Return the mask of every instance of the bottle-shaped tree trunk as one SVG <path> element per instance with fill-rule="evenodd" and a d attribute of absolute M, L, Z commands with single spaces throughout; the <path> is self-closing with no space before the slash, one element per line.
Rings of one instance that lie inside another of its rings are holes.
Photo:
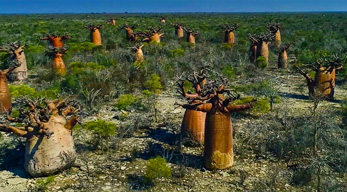
<path fill-rule="evenodd" d="M 281 69 L 287 69 L 288 67 L 288 61 L 287 50 L 289 49 L 290 45 L 289 43 L 288 45 L 287 45 L 281 49 L 279 54 L 278 61 L 278 68 Z"/>
<path fill-rule="evenodd" d="M 99 29 L 95 29 L 97 30 L 91 31 L 91 41 L 96 45 L 102 45 L 101 36 Z"/>
<path fill-rule="evenodd" d="M 12 71 L 9 75 L 10 80 L 13 81 L 22 81 L 28 78 L 27 69 L 27 64 L 25 54 L 23 48 L 23 46 L 18 46 L 18 48 L 13 48 L 13 55 L 15 56 L 15 60 L 18 64 L 19 66 Z"/>
<path fill-rule="evenodd" d="M 261 56 L 265 58 L 267 64 L 268 64 L 269 58 L 269 42 L 263 41 L 262 41 L 260 45 L 258 47 L 258 56 Z"/>
<path fill-rule="evenodd" d="M 281 45 L 281 34 L 279 28 L 278 30 L 275 34 L 275 45 L 278 47 L 282 46 Z"/>
<path fill-rule="evenodd" d="M 68 35 L 60 36 L 53 34 L 49 35 L 46 35 L 48 36 L 40 39 L 43 40 L 49 40 L 50 45 L 56 48 L 62 48 L 64 45 L 64 40 L 66 40 L 70 38 Z"/>
<path fill-rule="evenodd" d="M 235 41 L 235 37 L 234 32 L 225 32 L 225 35 L 224 42 L 232 46 L 234 45 Z"/>
<path fill-rule="evenodd" d="M 21 118 L 14 118 L 10 117 L 7 119 L 13 122 L 28 123 L 23 121 L 24 117 L 29 119 L 29 123 L 23 127 L 15 127 L 4 125 L 0 125 L 0 131 L 7 132 L 11 132 L 15 134 L 26 138 L 26 145 L 24 165 L 25 170 L 33 177 L 47 176 L 69 168 L 73 165 L 76 158 L 76 154 L 72 134 L 72 129 L 77 122 L 77 117 L 73 116 L 69 119 L 66 117 L 73 114 L 78 111 L 79 107 L 74 106 L 75 102 L 71 105 L 65 101 L 56 100 L 52 101 L 46 101 L 46 107 L 41 106 L 39 101 L 35 102 L 27 99 L 24 104 L 29 107 L 30 111 Z"/>
<path fill-rule="evenodd" d="M 55 73 L 61 76 L 65 76 L 66 74 L 66 68 L 63 58 L 63 54 L 61 53 L 56 53 L 52 62 L 52 68 L 54 72 Z"/>
<path fill-rule="evenodd" d="M 144 61 L 144 57 L 142 49 L 143 45 L 139 45 L 141 46 L 133 47 L 133 48 L 135 52 L 135 55 L 134 56 L 135 62 L 142 62 Z"/>
<path fill-rule="evenodd" d="M 226 99 L 222 93 L 228 92 L 229 95 L 231 93 L 226 90 L 224 85 L 213 85 L 213 83 L 207 83 L 209 85 L 198 98 L 198 100 L 201 102 L 197 104 L 191 103 L 192 104 L 183 105 L 184 108 L 199 111 L 206 112 L 205 128 L 204 153 L 204 162 L 205 168 L 210 170 L 221 169 L 225 169 L 230 168 L 233 164 L 234 160 L 233 153 L 233 143 L 232 126 L 230 114 L 233 112 L 245 110 L 253 107 L 253 103 L 249 103 L 244 105 L 233 105 L 229 103 L 235 98 L 230 97 Z M 207 103 L 203 102 L 207 100 Z"/>
<path fill-rule="evenodd" d="M 177 26 L 179 27 L 175 28 L 175 31 L 176 37 L 180 39 L 181 38 L 183 38 L 184 34 L 184 32 L 182 26 Z"/>
<path fill-rule="evenodd" d="M 3 113 L 11 112 L 12 107 L 11 104 L 11 98 L 9 89 L 8 84 L 7 75 L 8 71 L 6 70 L 2 71 L 0 71 L 0 114 L 5 114 Z"/>

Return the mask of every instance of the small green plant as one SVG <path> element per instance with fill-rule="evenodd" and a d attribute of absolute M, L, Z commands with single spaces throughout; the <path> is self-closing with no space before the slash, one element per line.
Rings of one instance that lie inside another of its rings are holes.
<path fill-rule="evenodd" d="M 175 50 L 171 50 L 171 56 L 173 57 L 177 57 L 184 56 L 185 52 L 183 49 L 173 49 Z"/>
<path fill-rule="evenodd" d="M 231 50 L 232 49 L 232 45 L 231 45 L 227 43 L 223 43 L 221 46 L 221 48 L 227 50 Z"/>
<path fill-rule="evenodd" d="M 234 67 L 229 66 L 225 66 L 227 67 L 224 67 L 222 71 L 223 75 L 224 75 L 229 78 L 231 79 L 231 78 L 235 77 L 235 72 Z"/>
<path fill-rule="evenodd" d="M 48 99 L 55 99 L 58 93 L 59 93 L 60 87 L 58 86 L 54 86 L 50 88 L 48 88 L 42 91 L 37 91 L 33 88 L 23 84 L 24 85 L 17 85 L 19 86 L 13 85 L 9 85 L 9 89 L 12 97 L 14 99 L 20 97 L 24 97 L 26 96 L 30 98 L 44 97 Z"/>
<path fill-rule="evenodd" d="M 55 179 L 55 177 L 54 176 L 50 176 L 45 179 L 43 177 L 42 179 L 38 179 L 36 182 L 35 191 L 40 191 L 40 192 L 42 191 L 43 192 L 48 190 L 49 185 L 53 183 Z"/>
<path fill-rule="evenodd" d="M 160 77 L 158 75 L 154 74 L 152 74 L 150 79 L 145 82 L 144 84 L 145 88 L 151 91 L 152 92 L 156 93 L 160 93 L 162 88 L 161 82 L 160 81 Z"/>
<path fill-rule="evenodd" d="M 259 68 L 264 69 L 267 67 L 267 62 L 265 57 L 261 56 L 256 59 L 256 64 Z"/>
<path fill-rule="evenodd" d="M 93 141 L 96 147 L 100 147 L 103 152 L 104 150 L 107 142 L 111 137 L 115 135 L 116 127 L 117 127 L 115 123 L 109 121 L 101 120 L 98 120 L 94 121 L 90 121 L 83 124 L 82 127 L 83 128 L 89 131 L 93 134 L 95 139 L 93 139 Z"/>
<path fill-rule="evenodd" d="M 158 178 L 169 178 L 172 176 L 171 169 L 171 168 L 167 166 L 167 162 L 166 161 L 163 157 L 157 156 L 156 158 L 150 159 L 147 165 L 147 169 L 144 177 L 150 181 L 152 181 Z"/>
<path fill-rule="evenodd" d="M 250 109 L 249 113 L 254 116 L 260 116 L 261 114 L 268 113 L 270 110 L 270 104 L 268 100 L 269 99 L 263 98 L 262 99 L 258 99 L 257 102 L 254 103 L 254 107 L 251 109 Z M 245 104 L 250 102 L 254 100 L 256 98 L 252 97 L 245 97 L 238 100 L 234 101 L 234 104 L 238 104 L 237 105 L 241 104 Z"/>
<path fill-rule="evenodd" d="M 136 97 L 130 94 L 126 94 L 124 95 L 120 95 L 120 96 L 116 105 L 117 108 L 123 110 L 127 109 L 131 106 L 134 105 L 137 99 Z"/>

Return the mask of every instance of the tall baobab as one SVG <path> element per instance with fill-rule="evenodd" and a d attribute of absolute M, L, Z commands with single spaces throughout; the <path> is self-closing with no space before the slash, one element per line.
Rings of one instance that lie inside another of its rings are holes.
<path fill-rule="evenodd" d="M 70 38 L 68 35 L 61 36 L 54 34 L 50 34 L 45 37 L 40 39 L 43 40 L 49 40 L 51 46 L 55 47 L 56 48 L 60 48 L 64 46 L 64 41 Z"/>
<path fill-rule="evenodd" d="M 78 112 L 79 108 L 76 102 L 58 99 L 54 100 L 46 100 L 43 105 L 41 100 L 35 101 L 26 98 L 16 101 L 22 105 L 19 117 L 15 118 L 7 116 L 7 120 L 10 122 L 21 123 L 25 124 L 21 127 L 15 127 L 5 123 L 0 126 L 0 131 L 14 134 L 14 135 L 26 138 L 26 142 L 24 166 L 25 170 L 33 177 L 46 176 L 51 175 L 57 172 L 70 168 L 74 164 L 76 157 L 76 152 L 74 147 L 74 143 L 72 135 L 72 130 L 77 121 L 77 117 L 75 114 Z"/>
<path fill-rule="evenodd" d="M 109 19 L 106 23 L 111 25 L 116 26 L 116 20 L 114 18 L 110 18 L 112 19 Z"/>
<path fill-rule="evenodd" d="M 249 50 L 249 55 L 251 62 L 255 63 L 257 58 L 257 54 L 258 40 L 257 36 L 253 35 L 249 35 L 249 39 L 251 44 Z"/>
<path fill-rule="evenodd" d="M 23 46 L 19 43 L 12 43 L 10 44 L 3 46 L 5 47 L 0 48 L 0 52 L 1 51 L 7 52 L 11 54 L 11 60 L 18 64 L 19 65 L 8 74 L 10 80 L 13 81 L 22 81 L 28 78 L 27 70 L 27 66 L 26 59 L 24 51 L 24 46 Z"/>
<path fill-rule="evenodd" d="M 52 63 L 52 69 L 54 73 L 59 75 L 61 76 L 65 76 L 66 74 L 66 67 L 63 59 L 63 55 L 66 51 L 66 49 L 64 48 L 58 48 L 60 49 L 54 48 L 52 47 L 47 53 L 46 51 L 46 55 L 51 56 L 53 58 Z"/>
<path fill-rule="evenodd" d="M 195 71 L 189 73 L 183 78 L 179 78 L 177 81 L 178 91 L 182 96 L 188 100 L 190 104 L 198 104 L 202 101 L 194 99 L 204 94 L 202 91 L 205 85 L 207 76 L 207 72 L 206 67 L 200 70 L 199 72 Z M 188 138 L 200 144 L 204 144 L 204 140 L 205 124 L 206 113 L 204 112 L 188 109 L 186 109 L 183 119 L 181 127 L 181 134 L 183 139 Z M 187 93 L 185 89 L 184 84 L 186 81 L 190 82 L 194 88 L 195 93 Z"/>
<path fill-rule="evenodd" d="M 19 67 L 19 63 L 14 63 L 16 64 L 4 70 L 0 70 L 0 114 L 9 113 L 10 113 L 12 108 L 11 97 L 8 85 L 8 81 L 7 77 L 9 73 L 18 67 Z"/>
<path fill-rule="evenodd" d="M 187 42 L 192 43 L 190 44 L 195 44 L 196 40 L 195 40 L 197 35 L 199 34 L 198 32 L 194 32 L 192 29 L 184 27 L 185 28 L 183 28 L 186 33 L 187 37 Z"/>
<path fill-rule="evenodd" d="M 268 23 L 267 29 L 269 32 L 275 36 L 275 45 L 278 47 L 282 46 L 281 45 L 281 40 L 280 25 L 278 24 L 270 23 L 269 25 Z"/>
<path fill-rule="evenodd" d="M 317 60 L 315 64 L 307 66 L 311 68 L 311 70 L 309 71 L 304 71 L 304 69 L 297 67 L 296 68 L 299 73 L 303 75 L 306 79 L 309 92 L 309 96 L 312 98 L 317 97 L 322 97 L 327 99 L 332 100 L 334 99 L 334 95 L 336 83 L 336 71 L 341 70 L 342 68 L 342 64 L 343 59 L 339 58 L 339 57 L 335 55 L 328 59 L 326 58 Z M 315 72 L 315 76 L 311 77 L 309 74 L 310 71 L 313 71 Z"/>
<path fill-rule="evenodd" d="M 184 34 L 184 29 L 183 31 L 184 24 L 182 23 L 174 23 L 176 24 L 171 24 L 175 29 L 175 33 L 176 37 L 180 39 L 181 38 L 183 38 Z"/>
<path fill-rule="evenodd" d="M 227 24 L 228 25 L 222 25 L 221 28 L 223 33 L 224 31 L 224 43 L 226 43 L 232 46 L 234 45 L 235 41 L 235 36 L 234 32 L 239 26 L 238 24 L 234 24 L 231 26 Z"/>
<path fill-rule="evenodd" d="M 102 45 L 101 35 L 99 30 L 101 29 L 101 25 L 89 25 L 84 27 L 90 30 L 90 38 L 91 42 L 92 42 L 96 45 Z"/>
<path fill-rule="evenodd" d="M 204 88 L 201 95 L 194 98 L 189 104 L 181 105 L 186 109 L 206 112 L 205 129 L 204 158 L 204 164 L 206 168 L 210 170 L 219 169 L 226 169 L 232 166 L 234 161 L 233 150 L 233 139 L 231 118 L 229 113 L 245 110 L 253 107 L 253 102 L 242 105 L 234 105 L 229 103 L 235 99 L 236 99 L 225 86 L 225 81 L 219 83 L 216 81 L 208 81 Z M 199 103 L 194 103 L 195 99 L 199 101 Z M 227 97 L 223 96 L 227 93 Z"/>
<path fill-rule="evenodd" d="M 278 68 L 283 69 L 287 69 L 288 67 L 288 57 L 287 52 L 290 46 L 290 44 L 287 44 L 287 45 L 281 48 L 278 59 Z"/>

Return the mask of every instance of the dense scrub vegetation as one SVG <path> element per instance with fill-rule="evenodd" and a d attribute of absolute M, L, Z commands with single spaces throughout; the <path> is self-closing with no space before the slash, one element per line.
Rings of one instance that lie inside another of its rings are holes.
<path fill-rule="evenodd" d="M 167 133 L 162 127 L 179 132 L 182 116 L 171 112 L 176 110 L 173 105 L 169 107 L 159 102 L 162 97 L 167 96 L 181 102 L 174 86 L 176 76 L 207 65 L 211 70 L 229 79 L 229 86 L 242 96 L 233 104 L 244 104 L 256 99 L 253 110 L 231 115 L 236 121 L 234 136 L 235 161 L 239 164 L 228 172 L 207 172 L 214 176 L 227 173 L 234 181 L 221 181 L 234 186 L 233 190 L 263 191 L 270 188 L 277 191 L 296 190 L 343 191 L 347 189 L 347 135 L 346 124 L 347 104 L 342 104 L 347 94 L 339 94 L 337 100 L 328 103 L 317 98 L 309 99 L 305 79 L 296 73 L 292 66 L 303 66 L 314 63 L 317 59 L 335 54 L 342 56 L 347 53 L 347 13 L 315 13 L 307 14 L 166 14 L 166 23 L 158 22 L 161 15 L 149 14 L 119 14 L 115 15 L 101 14 L 79 15 L 0 15 L 0 45 L 18 41 L 24 44 L 29 77 L 24 83 L 12 83 L 9 87 L 13 101 L 23 96 L 33 99 L 42 97 L 54 99 L 59 95 L 68 95 L 80 101 L 83 106 L 85 115 L 81 119 L 81 124 L 76 128 L 77 148 L 81 161 L 87 164 L 88 176 L 78 176 L 79 185 L 68 180 L 62 189 L 71 187 L 83 190 L 98 189 L 96 185 L 92 186 L 93 179 L 103 174 L 101 164 L 97 166 L 101 169 L 92 173 L 87 162 L 93 158 L 86 154 L 100 154 L 105 157 L 103 162 L 109 166 L 110 161 L 118 162 L 116 169 L 123 174 L 128 174 L 125 187 L 130 190 L 148 190 L 156 186 L 164 187 L 168 183 L 179 186 L 185 185 L 180 179 L 192 180 L 186 189 L 194 188 L 196 182 L 205 177 L 206 170 L 202 169 L 201 150 L 182 146 L 178 135 L 165 137 Z M 290 43 L 291 47 L 288 51 L 288 70 L 276 70 L 281 49 L 270 43 L 269 65 L 264 57 L 258 57 L 255 64 L 249 61 L 249 34 L 257 34 L 266 33 L 268 23 L 280 23 L 282 44 Z M 71 36 L 64 43 L 67 50 L 63 57 L 66 67 L 66 76 L 54 75 L 51 66 L 51 59 L 45 55 L 49 42 L 39 39 L 52 33 Z M 127 40 L 125 32 L 120 28 L 124 25 L 136 25 L 135 32 L 161 27 L 160 33 L 165 33 L 159 43 L 153 42 L 143 43 L 144 62 L 136 62 L 131 48 L 139 44 Z M 22 154 L 23 146 L 17 140 L 0 134 L 0 169 L 21 165 L 18 157 L 9 155 L 15 151 Z M 186 38 L 177 39 L 174 27 L 169 23 L 182 23 L 190 29 L 198 32 L 195 45 L 186 42 Z M 235 31 L 235 43 L 231 46 L 224 42 L 224 34 L 219 26 L 236 23 L 240 26 Z M 247 161 L 259 163 L 265 161 L 271 168 L 257 180 L 250 179 L 253 173 L 244 167 L 252 169 L 252 164 Z M 89 25 L 101 25 L 102 46 L 98 46 L 90 42 L 90 32 L 83 27 Z M 144 146 L 135 148 L 121 145 L 125 140 L 129 139 L 129 145 L 138 143 L 132 138 L 141 139 L 148 136 L 159 140 L 162 145 L 146 140 Z M 33 190 L 48 190 L 50 185 L 60 178 L 50 177 L 46 179 L 37 180 L 37 185 Z M 344 61 L 344 69 L 337 74 L 337 85 L 344 89 L 347 76 L 347 66 Z M 143 172 L 125 168 L 119 163 L 125 160 L 147 169 Z M 291 98 L 302 98 L 300 110 L 287 100 Z M 9 57 L 7 53 L 0 52 L 0 63 L 8 63 Z M 13 102 L 12 116 L 20 115 L 18 105 Z M 296 95 L 284 91 L 287 86 L 295 87 Z M 117 25 L 107 25 L 105 21 L 115 17 Z M 198 150 L 195 155 L 183 153 L 190 150 Z M 112 179 L 117 178 L 124 181 L 124 177 L 116 175 Z M 118 158 L 112 156 L 119 153 L 125 156 Z M 145 159 L 143 164 L 135 159 Z M 191 85 L 185 84 L 188 90 Z M 192 176 L 189 172 L 197 174 Z"/>

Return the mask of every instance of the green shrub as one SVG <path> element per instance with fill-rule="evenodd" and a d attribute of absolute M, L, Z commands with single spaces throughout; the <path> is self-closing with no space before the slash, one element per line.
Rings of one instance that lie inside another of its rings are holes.
<path fill-rule="evenodd" d="M 231 45 L 227 43 L 223 43 L 221 46 L 221 48 L 227 50 L 231 50 L 232 49 L 232 45 Z"/>
<path fill-rule="evenodd" d="M 145 88 L 155 93 L 160 93 L 160 92 L 162 88 L 162 86 L 160 81 L 160 77 L 158 75 L 154 74 L 152 74 L 150 79 L 145 82 L 144 84 Z"/>
<path fill-rule="evenodd" d="M 254 103 L 254 107 L 253 108 L 249 110 L 250 114 L 254 116 L 258 116 L 262 114 L 267 113 L 270 111 L 270 104 L 268 100 L 269 99 L 262 98 L 264 99 L 259 99 Z M 248 103 L 254 100 L 256 98 L 252 97 L 245 97 L 240 99 L 239 99 L 233 102 L 233 104 L 240 105 Z"/>
<path fill-rule="evenodd" d="M 59 93 L 60 87 L 58 86 L 53 86 L 55 87 L 48 88 L 42 91 L 37 92 L 34 88 L 30 87 L 27 85 L 17 85 L 19 86 L 13 85 L 9 85 L 9 88 L 11 96 L 14 99 L 20 97 L 24 97 L 26 96 L 30 98 L 44 97 L 48 99 L 55 99 L 57 94 Z"/>
<path fill-rule="evenodd" d="M 167 164 L 166 160 L 162 157 L 158 156 L 158 157 L 151 159 L 150 159 L 148 164 L 147 165 L 145 176 L 148 180 L 152 181 L 158 178 L 168 178 L 172 176 L 171 169 L 171 168 L 167 166 Z"/>
<path fill-rule="evenodd" d="M 131 105 L 135 104 L 135 103 L 137 99 L 136 97 L 130 94 L 126 94 L 124 95 L 120 95 L 118 100 L 116 106 L 118 109 L 123 109 L 121 110 L 128 109 Z"/>
<path fill-rule="evenodd" d="M 223 75 L 224 75 L 229 78 L 231 78 L 235 77 L 235 72 L 234 67 L 229 66 L 225 66 L 227 67 L 224 67 L 222 71 Z"/>
<path fill-rule="evenodd" d="M 94 134 L 95 134 L 104 138 L 105 137 L 109 137 L 115 135 L 116 128 L 116 124 L 115 123 L 103 120 L 95 120 L 97 121 L 92 121 L 86 122 L 83 126 L 86 130 L 90 131 Z"/>
<path fill-rule="evenodd" d="M 185 52 L 183 49 L 173 49 L 175 50 L 171 50 L 171 56 L 173 57 L 177 57 L 184 56 Z"/>
<path fill-rule="evenodd" d="M 32 45 L 27 45 L 29 46 L 25 47 L 25 53 L 44 53 L 45 49 L 45 47 L 41 45 L 36 46 Z"/>
<path fill-rule="evenodd" d="M 36 180 L 35 192 L 36 191 L 46 191 L 48 190 L 48 186 L 54 182 L 55 178 L 54 176 L 50 176 L 45 179 L 44 178 Z"/>
<path fill-rule="evenodd" d="M 256 59 L 256 63 L 257 67 L 261 68 L 262 69 L 266 68 L 268 64 L 267 63 L 266 58 L 262 56 L 261 56 Z"/>
<path fill-rule="evenodd" d="M 88 51 L 92 51 L 95 47 L 97 47 L 94 43 L 88 42 L 84 42 L 82 43 L 70 43 L 70 46 L 69 51 L 72 52 Z"/>

